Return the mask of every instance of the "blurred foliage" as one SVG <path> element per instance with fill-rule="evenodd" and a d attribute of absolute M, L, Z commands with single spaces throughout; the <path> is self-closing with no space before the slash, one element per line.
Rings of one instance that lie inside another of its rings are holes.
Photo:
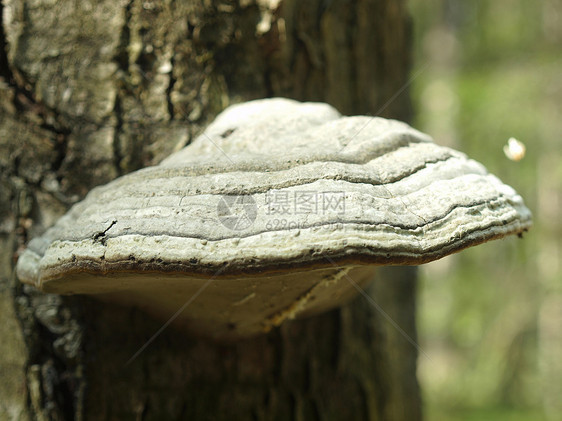
<path fill-rule="evenodd" d="M 419 314 L 419 334 L 421 346 L 431 359 L 419 357 L 419 376 L 426 403 L 426 419 L 431 420 L 556 420 L 562 419 L 562 142 L 562 3 L 558 0 L 474 0 L 409 0 L 415 27 L 415 54 L 417 73 L 412 90 L 417 116 L 413 125 L 433 136 L 436 142 L 461 150 L 480 162 L 523 196 L 534 217 L 534 228 L 521 239 L 511 238 L 486 244 L 422 267 Z M 527 155 L 519 162 L 507 160 L 502 147 L 513 136 L 526 144 Z"/>

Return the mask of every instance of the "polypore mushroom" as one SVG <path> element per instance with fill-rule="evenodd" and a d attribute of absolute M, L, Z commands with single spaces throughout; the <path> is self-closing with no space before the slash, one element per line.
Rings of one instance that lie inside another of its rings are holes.
<path fill-rule="evenodd" d="M 230 106 L 191 144 L 158 165 L 123 176 L 106 185 L 94 189 L 40 238 L 33 239 L 17 263 L 18 278 L 46 292 L 62 294 L 89 294 L 108 301 L 136 306 L 165 319 L 182 307 L 186 308 L 178 318 L 193 330 L 217 337 L 241 337 L 265 331 L 291 317 L 316 313 L 340 305 L 355 294 L 355 284 L 368 282 L 376 265 L 421 264 L 485 241 L 528 230 L 532 219 L 519 194 L 462 153 L 434 144 L 429 137 L 401 122 L 364 116 L 342 117 L 334 108 L 322 103 L 301 103 L 286 99 L 266 99 Z"/>

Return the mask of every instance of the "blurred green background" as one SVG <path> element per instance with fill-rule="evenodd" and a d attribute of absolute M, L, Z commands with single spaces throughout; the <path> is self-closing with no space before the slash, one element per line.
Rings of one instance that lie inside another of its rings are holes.
<path fill-rule="evenodd" d="M 478 161 L 521 194 L 534 215 L 534 227 L 521 239 L 514 237 L 485 244 L 422 267 L 418 311 L 420 345 L 431 359 L 420 356 L 418 373 L 424 395 L 426 418 L 431 421 L 462 420 L 562 420 L 562 46 L 562 0 L 409 0 L 414 21 L 415 65 L 412 92 L 416 109 L 415 127 L 433 136 L 437 143 L 459 149 Z M 526 156 L 519 162 L 509 160 L 502 149 L 511 136 L 526 144 Z"/>

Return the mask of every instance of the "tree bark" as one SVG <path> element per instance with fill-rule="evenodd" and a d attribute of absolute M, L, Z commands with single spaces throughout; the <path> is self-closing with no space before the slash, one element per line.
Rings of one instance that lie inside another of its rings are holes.
<path fill-rule="evenodd" d="M 269 334 L 230 344 L 213 343 L 169 326 L 131 363 L 126 363 L 163 324 L 134 309 L 116 307 L 83 297 L 64 297 L 42 294 L 18 283 L 12 268 L 26 241 L 42 232 L 91 188 L 133 170 L 156 163 L 188 142 L 230 103 L 271 96 L 328 102 L 345 114 L 376 114 L 408 121 L 412 114 L 407 89 L 389 102 L 407 83 L 410 66 L 410 23 L 404 1 L 381 0 L 185 1 L 181 2 L 136 0 L 87 2 L 3 0 L 0 4 L 0 212 L 0 312 L 2 319 L 0 419 L 73 420 L 173 419 L 208 420 L 413 420 L 421 418 L 420 396 L 415 375 L 417 348 L 386 319 L 388 315 L 415 342 L 415 268 L 385 269 L 367 291 L 380 307 L 360 296 L 347 306 L 312 318 L 289 322 Z"/>

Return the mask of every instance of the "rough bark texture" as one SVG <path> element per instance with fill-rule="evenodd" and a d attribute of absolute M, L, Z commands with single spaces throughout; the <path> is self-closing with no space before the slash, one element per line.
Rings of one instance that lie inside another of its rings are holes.
<path fill-rule="evenodd" d="M 0 282 L 1 346 L 0 418 L 54 420 L 190 419 L 323 420 L 411 420 L 420 418 L 420 400 L 415 374 L 416 350 L 369 301 L 360 296 L 348 306 L 317 317 L 291 322 L 267 335 L 232 344 L 216 344 L 193 337 L 170 326 L 128 366 L 127 361 L 162 325 L 134 309 L 115 307 L 84 298 L 43 295 L 21 286 L 13 277 L 14 262 L 26 241 L 42 232 L 91 188 L 119 175 L 161 161 L 167 154 L 186 145 L 221 109 L 234 102 L 273 95 L 328 102 L 345 114 L 379 114 L 409 120 L 410 108 L 407 91 L 382 108 L 406 83 L 409 70 L 409 22 L 403 1 L 361 0 L 263 1 L 89 1 L 5 0 L 1 1 L 0 54 Z M 394 272 L 383 271 L 369 292 L 389 316 L 415 340 L 414 310 L 415 269 L 406 268 Z"/>

